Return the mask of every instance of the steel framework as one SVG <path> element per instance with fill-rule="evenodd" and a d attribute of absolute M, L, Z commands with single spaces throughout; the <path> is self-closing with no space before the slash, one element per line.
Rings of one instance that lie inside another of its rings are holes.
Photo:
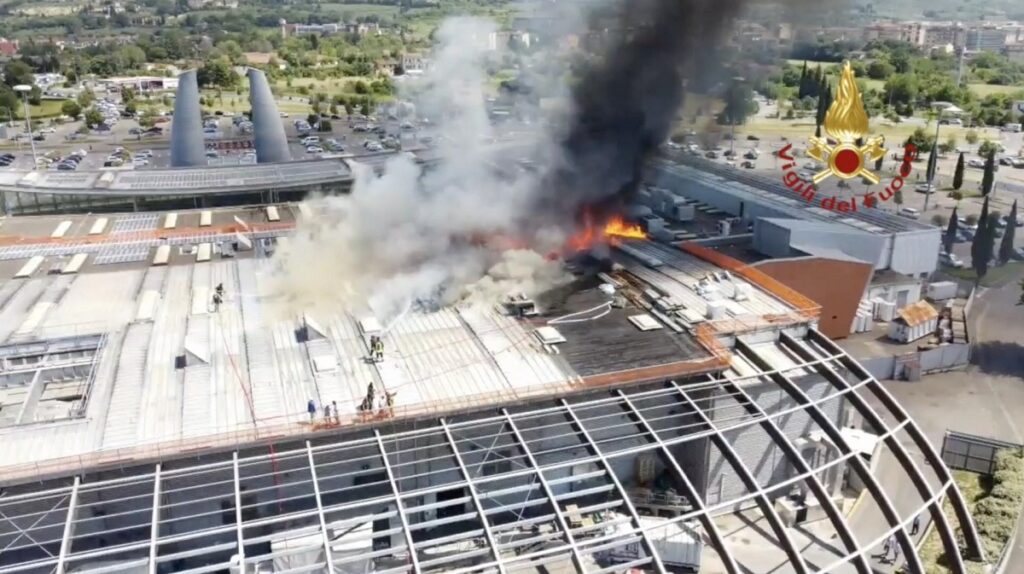
<path fill-rule="evenodd" d="M 826 338 L 813 330 L 805 340 L 783 335 L 778 345 L 798 359 L 792 368 L 773 369 L 755 346 L 738 341 L 736 351 L 761 371 L 745 377 L 728 373 L 699 382 L 677 383 L 560 400 L 552 406 L 500 410 L 498 414 L 467 414 L 425 423 L 421 428 L 361 430 L 270 449 L 264 447 L 68 479 L 13 487 L 0 495 L 0 570 L 6 573 L 125 572 L 259 572 L 406 572 L 503 573 L 556 564 L 584 572 L 613 572 L 636 566 L 664 572 L 668 566 L 658 544 L 669 527 L 691 533 L 695 545 L 706 538 L 727 572 L 760 571 L 757 564 L 741 563 L 732 543 L 713 518 L 740 505 L 759 507 L 795 572 L 834 571 L 849 563 L 859 573 L 871 571 L 866 557 L 892 535 L 900 542 L 912 571 L 921 564 L 906 528 L 919 512 L 931 511 L 955 573 L 964 572 L 963 558 L 940 505 L 946 495 L 952 501 L 970 552 L 980 557 L 977 535 L 947 470 L 929 460 L 930 445 L 917 443 L 937 474 L 937 488 L 923 479 L 924 468 L 901 445 L 896 434 L 906 431 L 917 441 L 914 422 L 890 398 L 884 412 L 873 411 L 860 393 L 885 393 L 878 382 Z M 912 512 L 900 514 L 887 493 L 821 406 L 838 399 L 858 410 L 894 455 L 923 500 Z M 810 564 L 775 508 L 772 497 L 802 483 L 819 499 L 843 546 L 840 557 L 825 566 Z M 655 456 L 687 500 L 688 509 L 653 526 L 643 521 L 631 498 L 629 465 L 638 455 Z M 708 441 L 721 451 L 747 488 L 747 493 L 708 505 L 701 484 L 675 450 L 694 441 Z M 859 474 L 887 523 L 882 531 L 858 532 L 829 497 L 824 477 L 844 464 Z M 792 470 L 786 478 L 760 481 L 726 438 L 731 432 L 758 429 L 782 450 Z M 798 413 L 806 414 L 838 450 L 829 460 L 805 461 L 781 422 Z M 827 395 L 811 399 L 795 379 L 812 371 L 830 384 Z M 776 407 L 765 407 L 750 390 L 758 385 L 780 390 L 788 399 Z M 623 559 L 630 547 L 643 550 Z"/>

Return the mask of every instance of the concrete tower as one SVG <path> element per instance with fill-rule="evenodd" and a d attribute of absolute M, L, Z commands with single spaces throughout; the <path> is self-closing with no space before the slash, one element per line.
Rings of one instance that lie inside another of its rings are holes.
<path fill-rule="evenodd" d="M 171 167 L 189 167 L 206 165 L 205 149 L 202 122 L 202 112 L 199 100 L 199 95 L 196 70 L 189 70 L 179 76 L 179 83 L 176 92 L 171 139 Z"/>
<path fill-rule="evenodd" d="M 263 72 L 250 68 L 247 73 L 250 84 L 250 100 L 254 130 L 254 141 L 257 159 L 257 163 L 285 162 L 291 159 L 285 133 L 278 110 L 266 78 Z"/>

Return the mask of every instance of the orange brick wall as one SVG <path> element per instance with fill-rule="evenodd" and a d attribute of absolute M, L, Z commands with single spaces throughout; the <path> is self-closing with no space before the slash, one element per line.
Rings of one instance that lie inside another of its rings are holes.
<path fill-rule="evenodd" d="M 837 339 L 848 336 L 857 308 L 870 280 L 873 270 L 871 264 L 811 257 L 793 259 L 769 260 L 757 263 L 754 267 L 814 301 L 821 306 L 819 329 L 830 338 Z"/>

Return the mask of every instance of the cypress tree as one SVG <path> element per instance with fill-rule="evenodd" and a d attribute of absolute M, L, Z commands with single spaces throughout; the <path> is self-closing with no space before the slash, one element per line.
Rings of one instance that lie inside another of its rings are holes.
<path fill-rule="evenodd" d="M 987 197 L 992 190 L 994 182 L 995 158 L 995 151 L 991 150 L 986 160 L 981 187 L 982 195 Z"/>
<path fill-rule="evenodd" d="M 808 91 L 808 78 L 807 63 L 808 62 L 804 61 L 802 69 L 798 86 L 798 93 L 797 98 L 801 99 L 807 95 Z"/>
<path fill-rule="evenodd" d="M 943 244 L 945 252 L 952 253 L 952 248 L 956 238 L 958 229 L 957 209 L 955 206 L 943 237 Z"/>
<path fill-rule="evenodd" d="M 989 198 L 985 197 L 981 214 L 978 223 L 978 228 L 971 245 L 972 266 L 976 273 L 976 286 L 987 272 L 988 266 L 991 259 L 994 236 L 991 231 L 992 226 L 989 220 Z"/>
<path fill-rule="evenodd" d="M 952 185 L 954 190 L 960 190 L 963 183 L 964 169 L 965 168 L 964 161 L 964 155 L 962 151 L 958 156 L 958 160 L 956 166 Z"/>
<path fill-rule="evenodd" d="M 1014 253 L 1014 247 L 1015 231 L 1017 219 L 1017 201 L 1015 200 L 1013 204 L 1007 220 L 1007 227 L 1002 238 L 998 255 L 999 260 L 1004 264 L 1012 258 Z"/>

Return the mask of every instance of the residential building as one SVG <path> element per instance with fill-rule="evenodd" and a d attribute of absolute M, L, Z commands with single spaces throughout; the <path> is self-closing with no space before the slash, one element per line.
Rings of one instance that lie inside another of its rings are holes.
<path fill-rule="evenodd" d="M 431 62 L 429 57 L 420 53 L 408 53 L 401 56 L 401 67 L 405 74 L 421 74 L 430 68 Z"/>
<path fill-rule="evenodd" d="M 965 48 L 970 51 L 1002 52 L 1006 45 L 1006 32 L 999 28 L 979 27 L 977 28 L 969 29 L 966 34 Z"/>
<path fill-rule="evenodd" d="M 19 51 L 19 44 L 18 40 L 10 40 L 0 37 L 0 56 L 9 57 L 18 55 Z"/>

